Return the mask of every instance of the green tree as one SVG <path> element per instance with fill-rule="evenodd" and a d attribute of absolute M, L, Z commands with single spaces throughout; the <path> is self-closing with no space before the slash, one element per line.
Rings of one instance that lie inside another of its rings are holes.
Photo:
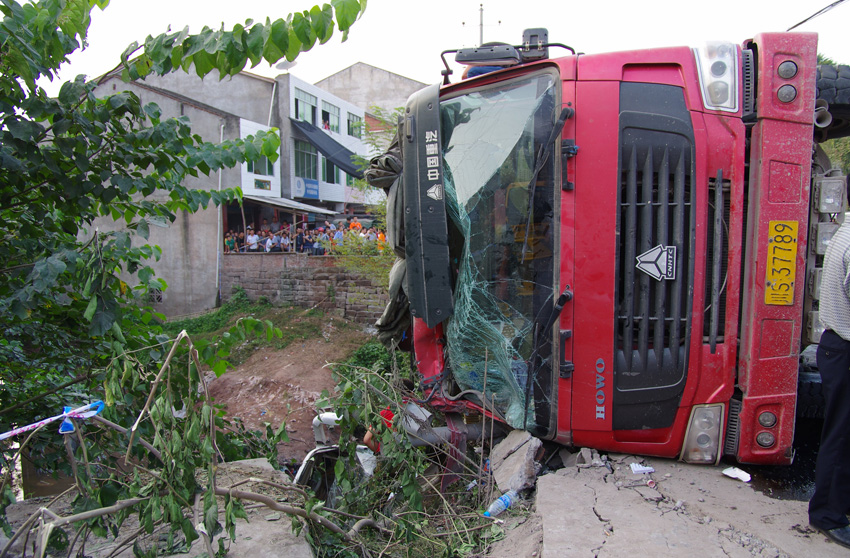
<path fill-rule="evenodd" d="M 364 241 L 354 235 L 346 234 L 342 243 L 328 244 L 329 252 L 337 256 L 337 260 L 345 269 L 375 279 L 380 285 L 385 286 L 389 283 L 389 274 L 395 259 L 393 252 L 384 244 Z M 377 123 L 362 130 L 364 142 L 368 146 L 371 158 L 384 153 L 391 143 L 397 132 L 399 120 L 405 110 L 400 107 L 390 111 L 377 106 L 372 106 L 369 111 Z M 387 228 L 387 214 L 386 197 L 381 193 L 374 195 L 377 190 L 364 179 L 359 179 L 354 182 L 354 187 L 360 191 L 365 199 L 376 201 L 367 205 L 367 211 L 375 217 L 374 226 L 383 229 Z M 364 157 L 357 156 L 356 161 L 362 172 L 369 168 L 370 160 Z"/>
<path fill-rule="evenodd" d="M 265 156 L 276 159 L 280 140 L 272 133 L 214 145 L 200 140 L 185 117 L 165 119 L 156 104 L 144 104 L 130 91 L 98 99 L 94 83 L 81 76 L 62 85 L 57 98 L 49 97 L 38 81 L 53 80 L 71 52 L 85 47 L 92 8 L 106 9 L 109 0 L 0 0 L 0 239 L 0 325 L 4 332 L 0 347 L 0 433 L 57 413 L 63 405 L 101 398 L 107 402 L 106 417 L 116 424 L 130 426 L 144 404 L 149 411 L 166 409 L 194 401 L 201 361 L 223 373 L 227 339 L 218 346 L 193 346 L 184 339 L 175 354 L 188 359 L 189 375 L 158 392 L 155 379 L 170 342 L 156 325 L 158 315 L 138 303 L 137 294 L 165 286 L 145 263 L 160 256 L 160 248 L 145 243 L 151 223 L 175 220 L 175 214 L 241 198 L 239 190 L 207 191 L 185 188 L 183 179 Z M 149 37 L 142 43 L 128 46 L 118 66 L 126 80 L 189 70 L 203 77 L 216 70 L 222 79 L 264 61 L 292 60 L 318 43 L 326 43 L 338 28 L 346 39 L 349 28 L 365 9 L 366 0 L 336 0 L 284 18 L 191 33 L 187 29 Z M 65 460 L 54 435 L 40 432 L 30 440 L 28 453 L 40 456 L 40 465 L 50 469 Z M 99 484 L 89 476 L 88 496 L 81 505 L 89 509 L 126 495 L 118 482 Z M 123 231 L 103 233 L 92 228 L 94 220 L 105 216 L 124 223 Z M 262 325 L 245 321 L 231 340 L 254 333 Z M 0 483 L 0 517 L 10 498 L 7 484 Z M 164 434 L 154 446 L 162 453 L 175 439 Z M 109 496 L 97 501 L 91 494 L 109 485 Z M 8 473 L 9 447 L 0 446 L 4 469 Z M 139 282 L 133 288 L 120 278 L 127 272 Z M 208 426 L 212 420 L 206 410 L 195 418 Z M 187 492 L 170 502 L 191 503 Z M 193 491 L 190 478 L 176 484 Z M 153 483 L 157 500 L 164 485 Z M 155 436 L 161 431 L 149 425 L 147 432 Z M 165 516 L 180 524 L 175 511 Z"/>

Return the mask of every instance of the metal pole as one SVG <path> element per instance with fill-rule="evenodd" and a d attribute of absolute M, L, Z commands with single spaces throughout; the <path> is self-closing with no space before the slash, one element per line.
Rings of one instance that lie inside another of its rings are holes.
<path fill-rule="evenodd" d="M 482 46 L 484 41 L 483 40 L 483 4 L 484 3 L 480 4 L 480 35 L 479 46 Z"/>
<path fill-rule="evenodd" d="M 217 208 L 218 217 L 217 220 L 217 228 L 216 271 L 216 307 L 220 306 L 221 302 L 221 271 L 223 244 L 223 213 L 227 205 L 223 204 Z M 223 167 L 219 170 L 218 183 L 218 191 L 220 192 L 222 188 Z M 223 142 L 225 123 L 220 124 L 220 144 L 224 143 Z"/>

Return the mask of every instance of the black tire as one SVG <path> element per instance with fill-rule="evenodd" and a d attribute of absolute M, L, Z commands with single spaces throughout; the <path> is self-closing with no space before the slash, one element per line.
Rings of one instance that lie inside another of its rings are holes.
<path fill-rule="evenodd" d="M 817 72 L 817 98 L 827 102 L 829 106 L 829 111 L 833 119 L 832 123 L 826 128 L 822 130 L 822 139 L 833 139 L 850 135 L 850 65 L 819 65 Z"/>
<path fill-rule="evenodd" d="M 798 381 L 797 417 L 806 418 L 823 418 L 825 401 L 823 396 L 821 378 L 819 372 L 815 371 L 800 371 Z"/>

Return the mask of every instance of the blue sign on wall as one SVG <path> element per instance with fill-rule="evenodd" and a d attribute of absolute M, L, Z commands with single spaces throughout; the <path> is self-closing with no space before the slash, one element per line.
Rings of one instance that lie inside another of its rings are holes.
<path fill-rule="evenodd" d="M 319 182 L 314 179 L 304 179 L 305 187 L 304 198 L 313 199 L 319 200 Z"/>

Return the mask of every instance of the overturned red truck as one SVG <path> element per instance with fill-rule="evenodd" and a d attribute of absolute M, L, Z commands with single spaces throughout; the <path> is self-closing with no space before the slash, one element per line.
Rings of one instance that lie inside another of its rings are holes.
<path fill-rule="evenodd" d="M 388 189 L 390 241 L 398 256 L 391 283 L 391 302 L 378 327 L 385 341 L 403 346 L 411 342 L 426 403 L 459 425 L 458 416 L 484 415 L 551 441 L 612 451 L 679 458 L 690 463 L 714 463 L 727 454 L 744 463 L 790 464 L 803 351 L 820 339 L 817 306 L 820 265 L 831 234 L 844 218 L 846 178 L 830 164 L 817 142 L 847 134 L 848 97 L 840 67 L 818 67 L 814 33 L 764 33 L 742 43 L 584 55 L 548 40 L 546 29 L 526 30 L 521 46 L 498 44 L 444 52 L 468 67 L 464 79 L 451 83 L 448 63 L 442 84 L 423 89 L 409 99 L 396 143 L 366 174 Z M 817 382 L 817 372 L 803 367 L 805 382 Z"/>

